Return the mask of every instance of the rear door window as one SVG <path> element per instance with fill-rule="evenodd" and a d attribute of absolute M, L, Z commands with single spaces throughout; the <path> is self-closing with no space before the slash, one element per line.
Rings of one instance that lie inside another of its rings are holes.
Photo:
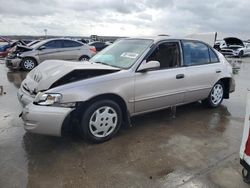
<path fill-rule="evenodd" d="M 210 59 L 208 47 L 204 43 L 193 41 L 183 41 L 182 44 L 183 50 L 184 64 L 188 66 L 195 65 L 207 64 L 210 63 Z"/>
<path fill-rule="evenodd" d="M 71 48 L 75 47 L 79 47 L 83 45 L 75 41 L 65 40 L 63 42 L 63 47 L 66 48 L 70 48 L 73 47 Z"/>

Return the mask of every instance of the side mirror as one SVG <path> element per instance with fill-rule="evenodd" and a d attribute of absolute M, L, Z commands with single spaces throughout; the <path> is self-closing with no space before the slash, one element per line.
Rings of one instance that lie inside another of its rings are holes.
<path fill-rule="evenodd" d="M 47 48 L 45 46 L 41 46 L 40 48 L 39 46 L 39 50 L 43 50 Z"/>
<path fill-rule="evenodd" d="M 152 61 L 146 62 L 145 60 L 140 66 L 138 69 L 139 72 L 145 72 L 149 70 L 158 69 L 160 67 L 160 63 L 157 61 Z"/>

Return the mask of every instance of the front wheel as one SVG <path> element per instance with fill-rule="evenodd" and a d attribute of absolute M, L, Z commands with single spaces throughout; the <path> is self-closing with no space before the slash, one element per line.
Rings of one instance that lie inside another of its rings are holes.
<path fill-rule="evenodd" d="M 224 86 L 222 82 L 220 81 L 216 83 L 213 87 L 208 97 L 208 98 L 203 101 L 202 102 L 207 106 L 211 108 L 215 108 L 219 106 L 222 103 L 224 94 Z"/>
<path fill-rule="evenodd" d="M 243 57 L 244 53 L 243 51 L 240 51 L 238 56 L 239 58 Z"/>
<path fill-rule="evenodd" d="M 32 70 L 37 64 L 35 60 L 32 58 L 24 58 L 21 63 L 21 66 L 23 70 L 28 71 Z"/>
<path fill-rule="evenodd" d="M 111 138 L 118 132 L 121 126 L 122 114 L 121 110 L 119 106 L 116 102 L 109 100 L 101 100 L 103 101 L 99 101 L 95 102 L 88 107 L 84 114 L 81 122 L 80 129 L 82 137 L 87 139 L 92 142 L 98 143 L 103 142 L 110 139 Z"/>

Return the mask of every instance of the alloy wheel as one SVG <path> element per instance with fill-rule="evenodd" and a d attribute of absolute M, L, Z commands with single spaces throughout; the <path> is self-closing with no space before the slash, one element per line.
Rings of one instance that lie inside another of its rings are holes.
<path fill-rule="evenodd" d="M 25 69 L 30 70 L 34 68 L 35 66 L 35 64 L 33 60 L 28 59 L 24 61 L 23 65 Z"/>

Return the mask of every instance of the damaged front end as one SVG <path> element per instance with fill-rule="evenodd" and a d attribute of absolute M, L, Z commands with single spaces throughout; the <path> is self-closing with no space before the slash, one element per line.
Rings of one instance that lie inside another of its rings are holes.
<path fill-rule="evenodd" d="M 26 46 L 20 45 L 16 45 L 18 46 L 13 47 L 10 51 L 7 57 L 8 58 L 16 58 L 20 56 L 23 52 L 25 52 L 33 50 L 32 48 Z"/>
<path fill-rule="evenodd" d="M 220 52 L 224 55 L 227 56 L 232 56 L 236 57 L 241 56 L 242 50 L 243 47 L 244 49 L 244 45 L 243 41 L 237 38 L 233 37 L 227 37 L 229 38 L 224 38 L 224 39 L 226 46 L 226 47 L 221 48 Z"/>
<path fill-rule="evenodd" d="M 30 103 L 33 102 L 37 94 L 41 92 L 44 92 L 50 89 L 77 81 L 90 79 L 96 77 L 113 73 L 119 71 L 120 69 L 110 67 L 102 65 L 93 64 L 93 63 L 74 62 L 70 62 L 53 60 L 49 60 L 41 64 L 30 72 L 22 83 L 20 88 L 17 94 L 19 100 L 22 105 L 25 106 Z"/>
<path fill-rule="evenodd" d="M 32 51 L 33 49 L 29 47 L 20 45 L 16 45 L 18 46 L 13 47 L 8 54 L 5 60 L 5 64 L 8 68 L 13 69 L 18 69 L 20 68 L 20 64 L 22 60 L 22 59 L 21 55 L 25 52 Z"/>

